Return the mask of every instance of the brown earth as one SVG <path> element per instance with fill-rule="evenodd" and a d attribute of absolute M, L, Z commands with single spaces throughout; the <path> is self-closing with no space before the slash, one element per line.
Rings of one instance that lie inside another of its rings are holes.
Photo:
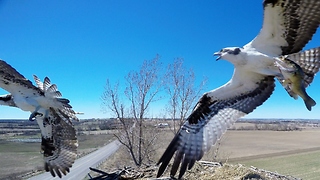
<path fill-rule="evenodd" d="M 230 130 L 224 135 L 220 142 L 211 149 L 202 159 L 211 162 L 222 162 L 223 166 L 208 167 L 202 164 L 198 164 L 184 175 L 184 179 L 254 179 L 256 176 L 256 179 L 274 179 L 299 179 L 289 176 L 291 175 L 284 176 L 264 170 L 252 167 L 245 166 L 237 163 L 244 161 L 263 158 L 279 157 L 316 151 L 320 151 L 320 128 L 308 128 L 301 131 L 259 131 L 255 130 L 247 131 L 240 131 Z M 107 172 L 111 172 L 119 169 L 123 170 L 125 166 L 129 166 L 134 167 L 134 165 L 126 153 L 126 149 L 122 148 L 112 157 L 100 166 L 99 168 Z M 168 130 L 163 130 L 159 135 L 158 143 L 156 146 L 156 154 L 154 158 L 154 165 L 163 152 L 174 135 Z M 149 172 L 148 178 L 153 179 L 156 175 L 157 167 L 151 166 L 152 171 L 148 166 Z M 168 172 L 165 173 L 164 178 L 169 176 Z M 141 171 L 145 174 L 145 167 Z M 93 171 L 92 175 L 97 175 Z M 138 172 L 140 170 L 132 170 Z"/>

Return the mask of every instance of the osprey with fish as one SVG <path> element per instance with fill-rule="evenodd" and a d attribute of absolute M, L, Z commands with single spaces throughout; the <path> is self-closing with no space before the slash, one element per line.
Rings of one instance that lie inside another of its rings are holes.
<path fill-rule="evenodd" d="M 259 34 L 250 42 L 242 47 L 234 47 L 224 48 L 214 54 L 218 59 L 223 59 L 228 61 L 234 65 L 234 72 L 231 80 L 224 85 L 218 88 L 204 94 L 200 99 L 189 116 L 171 142 L 158 162 L 159 168 L 157 177 L 161 176 L 164 172 L 174 154 L 175 155 L 170 173 L 173 178 L 180 167 L 178 179 L 182 177 L 187 169 L 191 169 L 196 161 L 200 160 L 203 156 L 205 152 L 209 151 L 210 147 L 216 143 L 226 131 L 230 127 L 240 118 L 250 113 L 257 107 L 261 105 L 270 97 L 274 90 L 275 86 L 275 77 L 283 85 L 290 95 L 294 95 L 289 86 L 285 85 L 286 79 L 279 69 L 288 69 L 275 64 L 276 60 L 284 56 L 294 62 L 301 67 L 303 73 L 304 84 L 303 88 L 307 87 L 312 81 L 320 66 L 320 48 L 316 48 L 301 52 L 303 48 L 312 38 L 320 23 L 320 1 L 316 0 L 265 0 L 263 3 L 264 15 L 263 24 Z M 286 66 L 286 62 L 280 65 Z"/>

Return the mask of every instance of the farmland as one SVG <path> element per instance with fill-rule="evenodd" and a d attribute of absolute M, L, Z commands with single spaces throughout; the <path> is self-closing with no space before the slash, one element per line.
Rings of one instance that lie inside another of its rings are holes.
<path fill-rule="evenodd" d="M 40 130 L 35 122 L 23 121 L 0 121 L 0 157 L 2 166 L 0 168 L 0 179 L 22 179 L 32 173 L 39 171 L 43 171 L 43 162 L 42 155 L 40 152 Z M 78 134 L 77 136 L 79 141 L 78 156 L 81 157 L 110 142 L 115 139 L 113 135 L 114 130 L 97 130 L 104 126 L 111 127 L 105 124 L 109 122 L 82 121 L 81 123 L 76 123 L 76 129 L 78 129 Z"/>
<path fill-rule="evenodd" d="M 290 175 L 304 179 L 317 179 L 320 175 L 320 141 L 319 137 L 320 133 L 319 129 L 307 129 L 300 131 L 265 131 L 261 132 L 253 131 L 255 132 L 245 131 L 247 132 L 229 131 L 221 142 L 221 146 L 219 152 L 218 159 L 226 161 L 230 163 L 240 163 L 249 166 L 253 166 L 271 171 L 275 171 L 281 174 Z"/>
<path fill-rule="evenodd" d="M 219 143 L 215 146 L 204 156 L 202 160 L 234 164 L 242 164 L 248 167 L 253 166 L 263 169 L 280 173 L 280 174 L 289 175 L 299 178 L 306 179 L 315 179 L 320 176 L 320 159 L 320 139 L 318 138 L 320 134 L 320 129 L 317 124 L 307 123 L 303 124 L 295 123 L 293 125 L 298 126 L 297 130 L 292 131 L 260 130 L 256 130 L 252 127 L 257 124 L 251 123 L 243 123 L 236 123 L 235 127 L 228 131 L 223 137 Z M 125 163 L 119 162 L 119 158 L 124 159 L 125 150 L 123 149 L 118 151 L 115 155 L 104 163 L 100 168 L 110 172 L 120 167 L 131 166 L 129 157 Z M 158 160 L 173 137 L 173 133 L 167 129 L 163 129 L 159 135 L 159 139 L 156 147 L 157 151 L 154 158 L 155 162 Z M 168 177 L 168 171 L 166 175 Z"/>
<path fill-rule="evenodd" d="M 275 171 L 281 174 L 286 174 L 305 179 L 313 179 L 320 176 L 320 162 L 319 158 L 320 154 L 320 129 L 317 122 L 313 123 L 308 122 L 304 123 L 290 122 L 292 124 L 286 127 L 294 127 L 295 130 L 286 131 L 282 130 L 276 130 L 269 127 L 277 127 L 280 125 L 268 122 L 263 124 L 269 124 L 267 130 L 256 130 L 259 124 L 251 122 L 239 122 L 225 134 L 219 143 L 211 149 L 211 151 L 204 156 L 203 160 L 216 161 L 224 163 L 235 164 L 241 163 L 249 167 L 254 166 L 271 171 Z M 3 131 L 0 135 L 0 157 L 2 165 L 0 168 L 0 179 L 6 178 L 19 179 L 26 177 L 24 174 L 34 171 L 43 169 L 42 155 L 40 153 L 40 143 L 31 139 L 39 139 L 40 135 L 36 127 L 37 126 L 24 124 L 23 127 L 16 124 L 11 124 L 9 128 L 1 127 Z M 107 123 L 103 121 L 85 121 L 75 126 L 78 130 L 79 148 L 79 155 L 82 156 L 109 142 L 114 139 L 113 133 L 117 132 L 114 126 L 106 125 Z M 129 158 L 123 155 L 125 151 L 123 148 L 98 168 L 109 171 L 126 166 L 133 165 Z M 159 133 L 154 157 L 153 157 L 155 163 L 161 155 L 174 135 L 168 127 L 162 129 Z M 159 122 L 149 122 L 156 125 Z"/>

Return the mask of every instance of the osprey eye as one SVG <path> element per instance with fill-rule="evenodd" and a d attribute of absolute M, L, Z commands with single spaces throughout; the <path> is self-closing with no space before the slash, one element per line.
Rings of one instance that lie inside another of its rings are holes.
<path fill-rule="evenodd" d="M 235 55 L 239 54 L 241 52 L 240 48 L 236 48 L 233 53 Z"/>

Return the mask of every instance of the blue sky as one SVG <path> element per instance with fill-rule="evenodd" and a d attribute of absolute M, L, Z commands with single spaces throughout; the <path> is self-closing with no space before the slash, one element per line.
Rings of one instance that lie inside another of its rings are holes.
<path fill-rule="evenodd" d="M 123 81 L 126 74 L 132 70 L 137 70 L 144 60 L 153 58 L 159 53 L 164 64 L 171 63 L 176 57 L 183 57 L 186 68 L 192 68 L 199 80 L 205 75 L 209 80 L 205 90 L 208 91 L 222 85 L 228 81 L 232 75 L 233 66 L 225 61 L 216 61 L 212 54 L 224 47 L 231 46 L 243 46 L 254 38 L 260 30 L 262 23 L 262 1 L 252 1 L 248 7 L 240 1 L 230 1 L 226 4 L 222 1 L 172 1 L 168 0 L 146 1 L 99 0 L 93 1 L 62 1 L 23 0 L 19 1 L 0 1 L 0 58 L 8 62 L 22 74 L 33 81 L 32 75 L 35 74 L 42 79 L 46 76 L 50 77 L 51 81 L 57 84 L 64 97 L 69 98 L 74 109 L 86 113 L 79 118 L 102 118 L 110 116 L 101 112 L 100 99 L 106 79 L 110 79 L 112 83 L 118 80 Z M 247 117 L 252 118 L 320 118 L 320 78 L 316 77 L 314 81 L 307 91 L 319 104 L 309 113 L 301 99 L 295 100 L 289 97 L 282 87 L 277 82 L 277 88 L 269 100 Z M 0 107 L 0 119 L 9 118 L 27 118 L 30 114 L 17 109 L 6 107 Z M 319 46 L 320 33 L 319 31 L 305 49 Z M 156 115 L 162 107 L 160 105 L 149 111 Z M 0 89 L 1 94 L 8 93 Z"/>

